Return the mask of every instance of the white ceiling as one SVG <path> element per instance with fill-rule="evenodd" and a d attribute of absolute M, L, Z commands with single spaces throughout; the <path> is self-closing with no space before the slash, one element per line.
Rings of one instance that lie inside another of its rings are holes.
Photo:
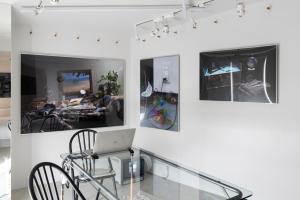
<path fill-rule="evenodd" d="M 63 5 L 117 5 L 124 4 L 128 5 L 137 4 L 135 5 L 142 4 L 150 4 L 154 5 L 171 4 L 180 4 L 184 1 L 182 0 L 60 0 L 60 4 Z M 13 4 L 15 3 L 20 4 L 34 4 L 38 3 L 39 0 L 0 0 L 0 4 L 1 2 Z M 188 2 L 194 0 L 185 0 Z M 48 1 L 50 0 L 46 0 L 44 1 Z"/>
<path fill-rule="evenodd" d="M 98 5 L 115 5 L 113 6 L 120 5 L 173 5 L 180 5 L 184 2 L 187 4 L 192 4 L 196 2 L 207 1 L 205 0 L 60 0 L 59 6 L 77 6 Z M 37 5 L 40 0 L 0 0 L 0 3 L 5 3 L 21 5 Z M 214 5 L 215 3 L 217 4 L 219 8 L 224 9 L 236 4 L 236 0 L 215 0 Z M 262 1 L 260 0 L 240 0 L 247 3 L 250 3 L 258 1 Z M 46 4 L 50 5 L 50 0 L 43 0 Z"/>
<path fill-rule="evenodd" d="M 128 33 L 132 34 L 135 24 L 145 20 L 158 17 L 162 15 L 167 14 L 176 10 L 181 7 L 174 8 L 174 5 L 181 5 L 184 0 L 61 0 L 57 7 L 53 8 L 46 8 L 43 13 L 37 16 L 33 15 L 33 8 L 26 8 L 26 6 L 36 6 L 39 0 L 0 0 L 0 2 L 10 2 L 20 8 L 21 12 L 22 18 L 27 20 L 31 24 L 44 24 L 46 23 L 55 26 L 78 26 L 78 24 L 83 25 L 86 27 L 93 27 L 97 26 L 104 30 L 118 32 Z M 196 12 L 198 18 L 210 16 L 229 10 L 236 8 L 236 0 L 216 0 L 206 9 L 201 9 Z M 251 4 L 263 0 L 242 0 L 247 4 Z M 131 6 L 131 8 L 125 7 L 126 8 L 114 7 L 122 5 Z M 51 0 L 44 0 L 48 6 L 50 1 Z M 172 9 L 164 5 L 173 5 Z M 191 0 L 186 0 L 187 3 L 191 3 Z M 111 5 L 111 7 L 101 7 L 103 6 Z M 147 7 L 150 5 L 156 5 L 153 7 Z"/>

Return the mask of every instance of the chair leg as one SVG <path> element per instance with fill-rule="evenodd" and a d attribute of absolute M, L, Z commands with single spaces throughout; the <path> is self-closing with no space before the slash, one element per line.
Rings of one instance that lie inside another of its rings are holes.
<path fill-rule="evenodd" d="M 116 183 L 115 176 L 111 179 L 113 180 L 113 184 L 115 192 L 116 197 L 118 197 L 118 195 Z"/>
<path fill-rule="evenodd" d="M 71 177 L 74 182 L 76 181 L 75 178 L 74 170 L 75 169 L 71 168 Z M 76 193 L 74 189 L 72 192 L 72 199 L 75 200 L 76 200 Z"/>
<path fill-rule="evenodd" d="M 79 186 L 80 182 L 78 178 L 76 183 L 78 190 L 79 188 Z M 76 200 L 78 200 L 78 194 L 76 194 L 75 197 Z"/>
<path fill-rule="evenodd" d="M 100 190 L 98 190 L 96 198 L 96 200 L 98 200 L 100 195 Z"/>
<path fill-rule="evenodd" d="M 101 193 L 101 189 L 98 189 L 97 196 L 96 195 L 96 200 L 98 200 L 98 198 L 99 198 Z M 103 180 L 105 179 L 101 179 L 100 184 L 103 185 Z"/>
<path fill-rule="evenodd" d="M 115 192 L 116 197 L 118 197 L 117 189 L 116 184 L 115 176 L 112 177 L 113 185 Z M 109 162 L 110 171 L 113 171 L 113 167 L 112 164 L 110 157 L 108 157 L 108 164 Z"/>
<path fill-rule="evenodd" d="M 64 200 L 64 184 L 62 184 L 61 187 L 61 200 Z"/>

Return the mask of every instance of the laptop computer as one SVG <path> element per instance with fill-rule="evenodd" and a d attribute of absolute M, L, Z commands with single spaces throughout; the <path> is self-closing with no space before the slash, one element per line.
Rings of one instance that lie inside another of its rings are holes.
<path fill-rule="evenodd" d="M 94 155 L 105 154 L 129 150 L 132 146 L 133 141 L 136 129 L 124 129 L 122 130 L 117 130 L 100 132 L 96 134 L 96 137 L 94 145 L 92 154 Z"/>

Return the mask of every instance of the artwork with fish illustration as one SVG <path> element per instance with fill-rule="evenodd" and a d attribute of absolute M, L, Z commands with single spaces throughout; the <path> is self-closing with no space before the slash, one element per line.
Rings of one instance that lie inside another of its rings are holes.
<path fill-rule="evenodd" d="M 274 103 L 278 103 L 277 86 L 277 61 L 278 45 L 272 45 L 270 46 L 266 46 L 229 50 L 200 53 L 200 100 L 226 101 L 237 102 L 245 102 Z"/>
<path fill-rule="evenodd" d="M 165 57 L 161 57 L 141 60 L 140 63 L 140 125 L 143 127 L 147 127 L 160 129 L 174 131 L 179 131 L 179 61 L 179 56 L 167 56 Z"/>

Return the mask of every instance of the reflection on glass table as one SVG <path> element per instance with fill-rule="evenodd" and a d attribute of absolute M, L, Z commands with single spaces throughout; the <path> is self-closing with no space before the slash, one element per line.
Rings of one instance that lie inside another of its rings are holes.
<path fill-rule="evenodd" d="M 96 191 L 100 191 L 100 197 L 111 200 L 188 200 L 239 200 L 248 198 L 252 196 L 251 192 L 224 181 L 199 172 L 194 171 L 145 150 L 134 148 L 134 153 L 132 157 L 128 151 L 96 156 L 92 156 L 77 154 L 65 154 L 61 155 L 65 169 L 74 170 L 74 177 L 81 177 L 89 180 L 88 183 L 95 188 Z M 98 178 L 108 173 L 109 165 L 108 159 L 110 159 L 117 184 L 117 194 L 115 191 L 113 181 L 108 179 L 103 181 Z"/>

